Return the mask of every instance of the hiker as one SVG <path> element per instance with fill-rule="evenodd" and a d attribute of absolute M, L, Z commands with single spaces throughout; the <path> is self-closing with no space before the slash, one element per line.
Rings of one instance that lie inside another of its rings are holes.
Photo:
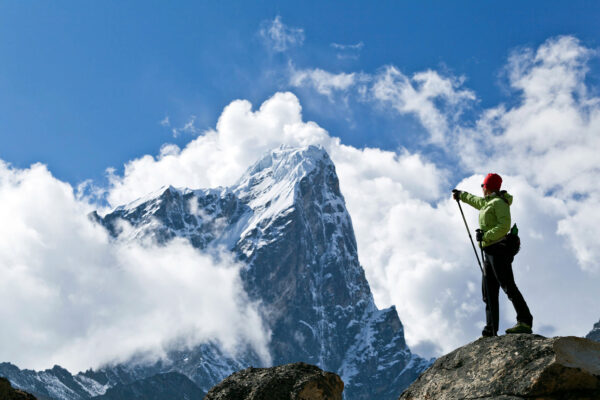
<path fill-rule="evenodd" d="M 500 191 L 502 180 L 498 174 L 490 173 L 485 177 L 482 186 L 484 197 L 479 197 L 463 191 L 453 190 L 454 199 L 468 204 L 480 211 L 479 218 L 480 229 L 477 230 L 476 238 L 485 253 L 484 266 L 484 281 L 482 285 L 483 299 L 486 305 L 486 325 L 482 332 L 482 336 L 496 336 L 499 320 L 499 307 L 498 300 L 500 286 L 511 301 L 517 314 L 517 323 L 514 327 L 507 329 L 505 333 L 531 333 L 533 318 L 523 297 L 515 283 L 512 268 L 514 253 L 508 248 L 506 238 L 511 226 L 510 206 L 512 203 L 513 197 L 505 191 Z M 486 286 L 490 293 L 486 293 Z"/>

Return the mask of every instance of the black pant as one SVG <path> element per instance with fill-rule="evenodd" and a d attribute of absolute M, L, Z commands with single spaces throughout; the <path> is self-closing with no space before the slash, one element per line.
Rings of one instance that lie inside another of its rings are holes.
<path fill-rule="evenodd" d="M 489 302 L 486 293 L 486 282 L 482 281 L 482 287 L 483 299 L 486 304 L 486 326 L 485 330 L 489 332 L 497 333 L 499 321 L 499 305 L 498 301 L 499 293 L 499 287 L 501 287 L 513 305 L 517 314 L 517 321 L 525 323 L 531 326 L 533 318 L 523 297 L 515 283 L 512 268 L 513 256 L 508 253 L 505 243 L 500 242 L 484 248 L 485 257 L 484 266 L 485 274 L 487 278 L 487 287 L 489 290 Z"/>

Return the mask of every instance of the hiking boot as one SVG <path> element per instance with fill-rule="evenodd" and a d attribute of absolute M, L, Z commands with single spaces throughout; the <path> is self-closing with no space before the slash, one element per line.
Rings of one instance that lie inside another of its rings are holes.
<path fill-rule="evenodd" d="M 497 336 L 490 328 L 486 327 L 485 327 L 481 333 L 482 337 L 488 337 Z"/>
<path fill-rule="evenodd" d="M 515 334 L 522 333 L 531 334 L 532 332 L 532 327 L 529 325 L 525 323 L 521 322 L 517 322 L 517 323 L 514 327 L 507 329 L 506 328 L 506 333 L 509 334 Z"/>

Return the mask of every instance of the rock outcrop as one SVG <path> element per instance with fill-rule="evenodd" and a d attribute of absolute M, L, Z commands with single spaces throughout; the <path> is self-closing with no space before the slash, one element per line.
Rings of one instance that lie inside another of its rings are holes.
<path fill-rule="evenodd" d="M 595 323 L 592 330 L 586 335 L 586 338 L 597 342 L 600 342 L 600 321 L 596 323 Z"/>
<path fill-rule="evenodd" d="M 294 363 L 271 368 L 249 368 L 235 373 L 228 377 L 210 390 L 204 400 L 341 400 L 344 384 L 338 375 L 330 372 L 325 372 L 315 366 L 303 363 Z"/>
<path fill-rule="evenodd" d="M 600 344 L 583 338 L 573 337 L 563 337 L 547 338 L 537 335 L 521 334 L 479 339 L 440 358 L 400 396 L 400 400 L 457 399 L 515 400 L 523 399 L 568 400 L 600 399 Z"/>
<path fill-rule="evenodd" d="M 36 397 L 26 392 L 13 388 L 7 378 L 0 377 L 0 399 L 5 400 L 36 400 Z"/>

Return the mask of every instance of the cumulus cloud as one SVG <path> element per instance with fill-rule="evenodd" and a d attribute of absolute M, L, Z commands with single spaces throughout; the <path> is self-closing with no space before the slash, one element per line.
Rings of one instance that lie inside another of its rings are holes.
<path fill-rule="evenodd" d="M 455 320 L 452 335 L 435 328 L 445 321 L 447 309 L 453 309 L 454 304 L 438 298 L 432 288 L 449 284 L 452 276 L 458 287 L 449 286 L 455 291 L 463 293 L 465 283 L 460 275 L 452 275 L 452 261 L 448 261 L 444 249 L 455 249 L 455 243 L 448 244 L 444 236 L 452 232 L 458 222 L 447 224 L 449 211 L 437 215 L 437 208 L 429 204 L 444 196 L 444 188 L 448 187 L 449 174 L 418 154 L 412 154 L 405 150 L 394 152 L 371 148 L 359 149 L 343 144 L 313 122 L 304 122 L 298 98 L 290 93 L 277 93 L 254 111 L 247 101 L 235 101 L 225 108 L 214 130 L 207 132 L 181 149 L 171 145 L 157 157 L 146 156 L 128 163 L 123 176 L 112 176 L 108 197 L 113 205 L 125 203 L 166 184 L 191 187 L 223 186 L 232 184 L 247 167 L 265 152 L 282 144 L 297 146 L 320 144 L 327 149 L 336 165 L 342 189 L 355 225 L 361 259 L 380 305 L 398 304 L 411 343 L 418 343 L 415 339 L 425 337 L 435 340 L 444 349 L 464 338 L 464 332 L 458 326 L 463 320 Z M 473 318 L 473 300 L 469 303 L 466 299 L 461 306 L 463 315 Z M 445 308 L 433 314 L 430 306 L 441 301 Z M 468 269 L 473 286 L 477 273 Z M 401 296 L 394 295 L 404 284 L 412 290 L 400 290 Z M 413 270 L 416 275 L 400 273 L 406 268 Z M 431 275 L 445 278 L 427 282 Z M 476 292 L 471 291 L 471 296 L 477 297 Z"/>
<path fill-rule="evenodd" d="M 477 98 L 472 91 L 463 87 L 464 78 L 445 76 L 431 70 L 416 73 L 409 77 L 393 66 L 387 66 L 375 75 L 361 74 L 370 84 L 367 99 L 389 106 L 400 114 L 414 115 L 428 131 L 430 143 L 440 145 L 443 150 L 451 150 L 453 158 L 457 154 L 465 171 L 480 173 L 492 170 L 525 177 L 534 187 L 563 200 L 569 215 L 558 222 L 558 232 L 565 236 L 583 268 L 598 271 L 600 266 L 596 261 L 600 255 L 600 248 L 593 239 L 594 226 L 599 226 L 600 216 L 595 210 L 600 202 L 600 193 L 589 182 L 596 181 L 600 176 L 597 155 L 600 145 L 600 98 L 587 88 L 585 79 L 589 68 L 587 61 L 598 53 L 583 46 L 577 38 L 568 35 L 549 39 L 536 49 L 524 48 L 514 52 L 509 59 L 506 68 L 510 88 L 514 90 L 517 101 L 511 108 L 503 104 L 482 111 L 472 125 L 463 124 L 459 116 Z M 290 82 L 294 86 L 312 86 L 318 93 L 330 96 L 335 92 L 333 82 L 338 82 L 337 88 L 347 90 L 356 85 L 352 73 L 334 74 L 319 69 L 295 71 Z M 363 93 L 356 93 L 364 100 Z"/>
<path fill-rule="evenodd" d="M 232 185 L 253 162 L 265 152 L 283 143 L 300 146 L 312 144 L 325 144 L 330 139 L 326 131 L 313 122 L 302 122 L 301 107 L 297 98 L 292 93 L 278 93 L 262 104 L 258 110 L 253 111 L 251 103 L 245 100 L 236 100 L 226 106 L 218 120 L 216 129 L 207 131 L 189 143 L 182 149 L 172 144 L 165 146 L 158 156 L 147 155 L 126 163 L 123 177 L 109 172 L 110 187 L 106 197 L 112 206 L 124 204 L 166 185 L 197 188 Z"/>
<path fill-rule="evenodd" d="M 234 183 L 249 165 L 263 153 L 282 144 L 301 146 L 318 143 L 327 149 L 336 165 L 342 190 L 355 227 L 360 259 L 379 307 L 395 304 L 404 324 L 408 344 L 422 350 L 446 352 L 479 336 L 484 317 L 480 286 L 480 273 L 458 209 L 449 195 L 450 183 L 460 180 L 458 187 L 478 194 L 484 174 L 492 170 L 503 174 L 505 187 L 516 197 L 511 214 L 520 227 L 524 247 L 514 263 L 516 280 L 532 310 L 535 329 L 542 334 L 583 335 L 597 318 L 595 293 L 600 282 L 598 271 L 598 221 L 599 197 L 593 186 L 598 170 L 592 158 L 598 147 L 598 100 L 586 87 L 584 77 L 591 52 L 572 37 L 551 39 L 535 50 L 522 50 L 510 58 L 507 68 L 510 83 L 520 98 L 512 107 L 502 105 L 483 111 L 473 127 L 464 126 L 456 116 L 466 104 L 476 99 L 474 92 L 462 87 L 464 81 L 428 70 L 408 77 L 391 65 L 373 76 L 368 90 L 372 101 L 390 105 L 398 113 L 415 115 L 430 132 L 429 142 L 446 145 L 460 157 L 464 175 L 457 178 L 423 155 L 403 149 L 392 151 L 347 146 L 314 122 L 303 120 L 301 104 L 293 93 L 277 93 L 254 110 L 247 100 L 235 100 L 224 109 L 215 128 L 205 132 L 182 148 L 166 144 L 156 156 L 149 155 L 127 162 L 123 175 L 111 174 L 106 196 L 113 206 L 129 202 L 165 184 L 194 188 L 224 186 Z M 501 329 L 514 322 L 514 312 L 504 297 L 501 303 Z M 477 211 L 465 208 L 471 230 L 477 226 Z M 24 229 L 34 240 L 35 231 Z"/>
<path fill-rule="evenodd" d="M 304 30 L 300 28 L 289 27 L 283 23 L 280 16 L 276 16 L 274 20 L 263 23 L 259 33 L 267 46 L 271 49 L 277 52 L 284 52 L 289 48 L 295 46 L 301 46 L 304 41 Z"/>
<path fill-rule="evenodd" d="M 496 170 L 525 177 L 531 184 L 552 196 L 562 200 L 568 215 L 558 223 L 558 232 L 566 237 L 578 258 L 579 263 L 584 268 L 600 272 L 600 246 L 592 238 L 600 233 L 600 215 L 600 189 L 591 183 L 600 179 L 600 165 L 597 160 L 600 149 L 600 99 L 588 91 L 585 82 L 589 57 L 595 53 L 584 46 L 574 37 L 567 36 L 549 39 L 536 50 L 526 49 L 512 55 L 508 67 L 509 84 L 519 96 L 519 103 L 508 109 L 503 105 L 487 110 L 474 129 L 461 128 L 458 150 L 464 164 L 472 169 L 485 170 Z"/>
<path fill-rule="evenodd" d="M 393 66 L 389 66 L 377 75 L 372 87 L 371 92 L 374 99 L 389 105 L 402 114 L 412 114 L 418 117 L 423 126 L 428 129 L 431 141 L 436 144 L 444 144 L 446 140 L 446 134 L 449 128 L 449 121 L 461 111 L 464 104 L 475 99 L 474 93 L 467 89 L 460 89 L 463 80 L 459 78 L 443 77 L 438 72 L 430 70 L 414 74 L 411 79 L 405 75 Z M 437 102 L 441 102 L 444 107 L 441 110 Z"/>
<path fill-rule="evenodd" d="M 446 145 L 460 157 L 465 173 L 458 187 L 478 194 L 484 173 L 495 171 L 504 175 L 506 188 L 514 195 L 513 218 L 520 226 L 524 246 L 515 263 L 516 280 L 530 305 L 540 334 L 583 335 L 598 317 L 593 306 L 600 278 L 597 273 L 597 218 L 598 200 L 593 190 L 581 191 L 586 186 L 577 182 L 596 182 L 591 154 L 597 148 L 597 101 L 584 86 L 585 64 L 591 53 L 573 38 L 556 38 L 545 43 L 536 51 L 521 51 L 510 60 L 507 69 L 522 100 L 510 108 L 503 105 L 482 111 L 474 127 L 462 126 L 455 112 L 476 98 L 473 92 L 462 87 L 462 80 L 427 71 L 407 77 L 396 68 L 387 67 L 374 76 L 370 89 L 372 100 L 389 104 L 401 114 L 414 114 L 431 133 L 430 142 Z M 254 112 L 249 102 L 238 100 L 226 107 L 215 129 L 192 142 L 171 160 L 150 156 L 130 162 L 123 177 L 114 177 L 109 197 L 118 203 L 149 191 L 145 185 L 151 176 L 154 188 L 176 179 L 176 185 L 196 187 L 231 184 L 242 171 L 263 152 L 281 144 L 296 145 L 321 144 L 328 150 L 337 167 L 341 188 L 354 222 L 360 258 L 379 306 L 396 305 L 404 325 L 408 343 L 421 349 L 435 349 L 427 343 L 435 342 L 444 353 L 478 336 L 484 320 L 479 270 L 456 204 L 449 198 L 450 182 L 457 178 L 422 155 L 404 150 L 358 149 L 344 144 L 313 122 L 303 122 L 299 100 L 291 93 L 277 93 Z M 537 139 L 537 129 L 527 128 L 530 121 L 544 121 L 543 116 L 564 122 L 563 128 L 572 132 L 566 136 L 556 128 L 551 146 Z M 514 310 L 503 298 L 501 328 L 514 324 Z M 546 77 L 558 86 L 549 90 L 539 88 L 539 73 L 545 76 L 552 73 L 567 74 L 563 79 Z M 477 211 L 465 208 L 471 229 L 477 227 Z M 547 151 L 555 161 L 553 169 L 548 164 Z M 517 133 L 516 129 L 530 129 L 529 133 Z M 219 170 L 210 171 L 217 159 Z"/>
<path fill-rule="evenodd" d="M 404 74 L 394 66 L 386 66 L 378 73 L 373 75 L 361 72 L 343 73 L 332 73 L 318 68 L 297 70 L 291 67 L 289 84 L 293 87 L 308 87 L 316 90 L 319 94 L 328 96 L 331 100 L 334 93 L 350 94 L 353 89 L 360 100 L 384 105 L 403 115 L 414 115 L 429 132 L 429 142 L 439 145 L 450 143 L 453 139 L 448 134 L 464 109 L 477 99 L 475 95 L 471 90 L 461 88 L 464 78 L 445 77 L 435 71 L 429 70 L 417 73 L 410 77 Z"/>
<path fill-rule="evenodd" d="M 165 351 L 176 341 L 191 346 L 210 340 L 221 344 L 225 350 L 233 353 L 250 345 L 268 361 L 268 333 L 263 326 L 256 305 L 249 302 L 239 279 L 239 266 L 225 255 L 216 261 L 208 255 L 200 253 L 185 240 L 175 240 L 164 246 L 110 240 L 104 229 L 93 223 L 86 215 L 93 206 L 78 199 L 70 185 L 57 179 L 40 163 L 22 171 L 0 162 L 0 248 L 0 318 L 5 328 L 0 331 L 0 360 L 12 362 L 23 368 L 43 369 L 58 363 L 74 371 L 125 360 L 134 355 L 152 359 L 165 356 Z"/>

